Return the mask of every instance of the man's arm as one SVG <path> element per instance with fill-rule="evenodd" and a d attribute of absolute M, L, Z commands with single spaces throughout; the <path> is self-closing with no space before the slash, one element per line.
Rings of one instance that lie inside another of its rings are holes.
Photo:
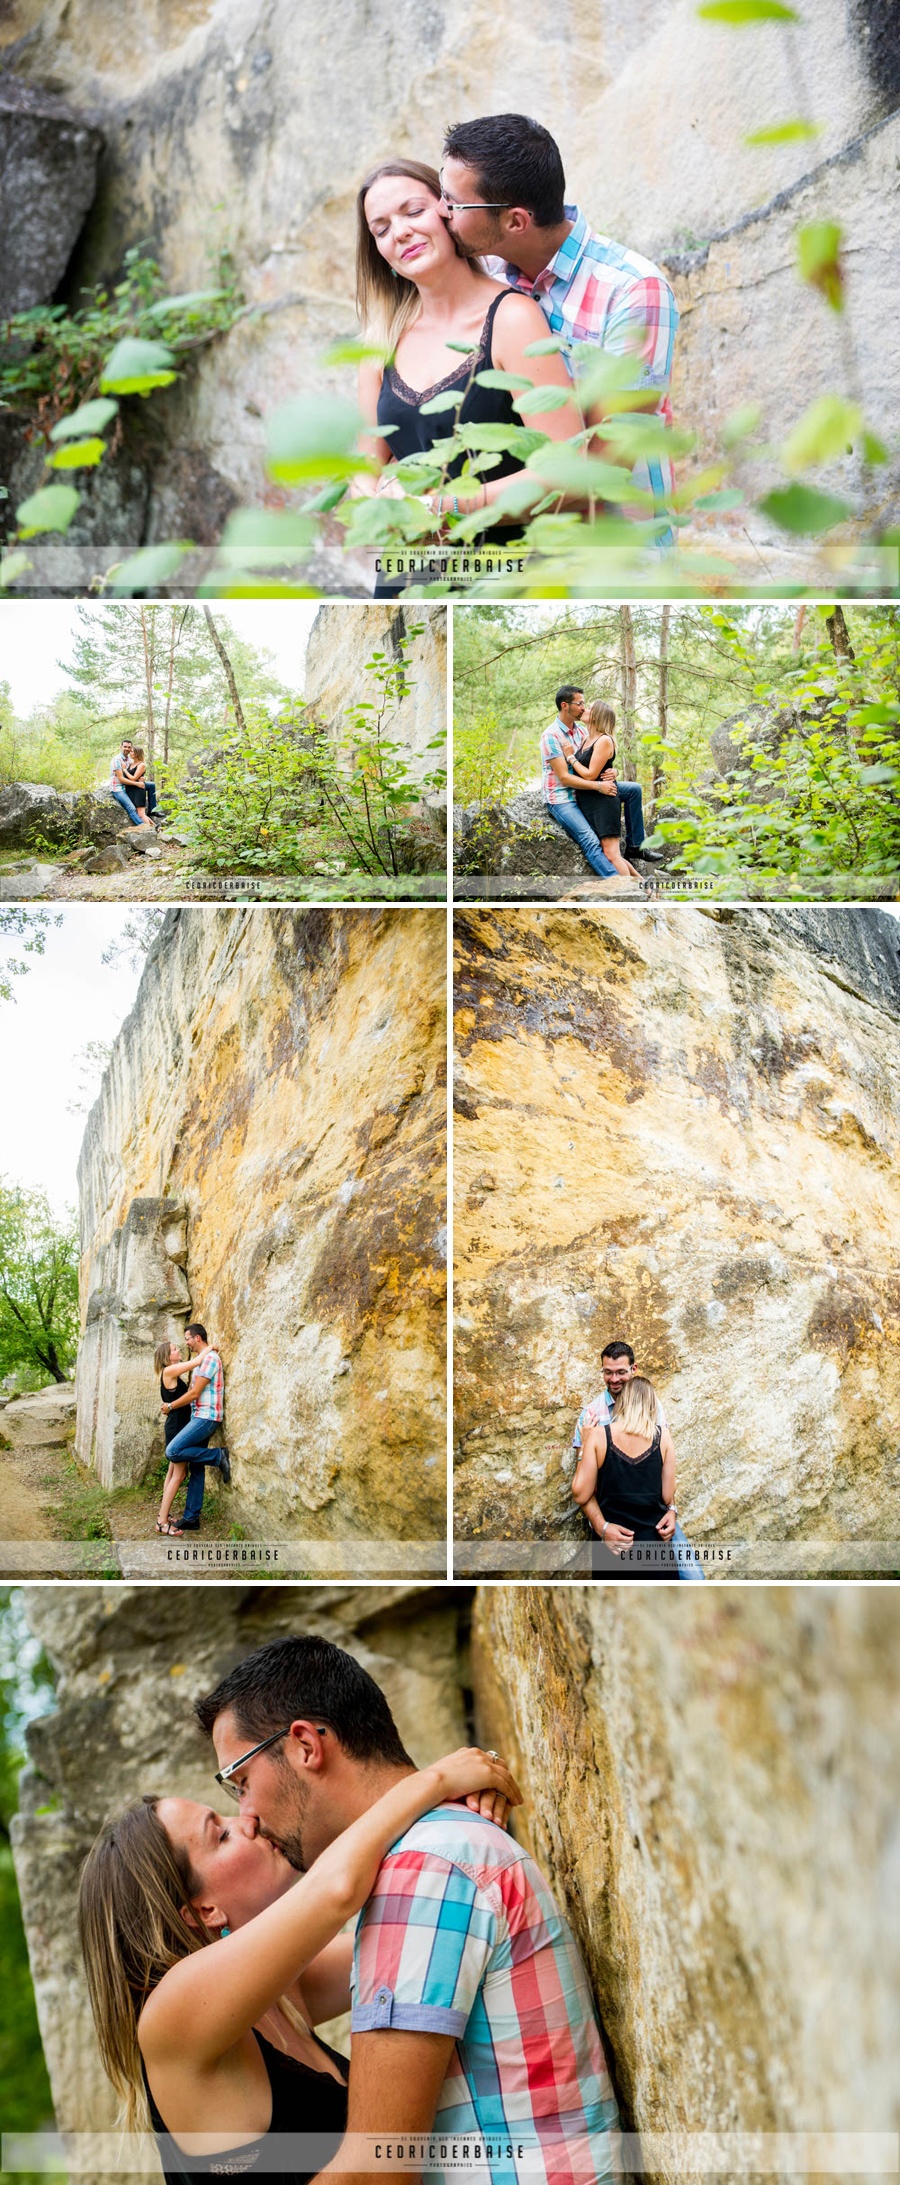
<path fill-rule="evenodd" d="M 399 2136 L 430 2133 L 454 2045 L 453 2035 L 385 2029 L 353 2034 L 348 2107 L 348 2140 L 319 2177 L 340 2176 L 343 2185 L 372 2185 L 372 2169 L 383 2165 L 376 2161 L 375 2150 Z M 405 2185 L 417 2185 L 422 2171 L 405 2172 Z M 368 2147 L 353 2146 L 352 2135 L 360 2135 L 369 2142 Z M 371 2168 L 359 2166 L 367 2156 L 371 2158 Z"/>
<path fill-rule="evenodd" d="M 167 1414 L 177 1408 L 187 1407 L 198 1400 L 207 1385 L 207 1377 L 200 1375 L 195 1375 L 186 1394 L 161 1407 L 163 1412 Z"/>
<path fill-rule="evenodd" d="M 562 784 L 568 787 L 585 789 L 585 775 L 580 777 L 571 772 L 566 760 L 562 757 L 550 756 L 550 767 Z"/>

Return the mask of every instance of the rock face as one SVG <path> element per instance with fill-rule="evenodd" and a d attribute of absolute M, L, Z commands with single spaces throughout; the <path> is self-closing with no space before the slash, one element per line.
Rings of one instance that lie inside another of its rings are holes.
<path fill-rule="evenodd" d="M 900 1386 L 900 1102 L 898 942 L 896 919 L 874 910 L 628 910 L 468 912 L 459 916 L 455 1156 L 457 1533 L 475 1539 L 553 1539 L 581 1529 L 570 1496 L 572 1426 L 581 1404 L 599 1387 L 602 1344 L 624 1337 L 663 1394 L 679 1457 L 678 1505 L 688 1534 L 708 1540 L 889 1541 L 895 1537 Z"/>
<path fill-rule="evenodd" d="M 116 1042 L 80 1155 L 82 1341 L 78 1361 L 78 1454 L 109 1486 L 140 1478 L 163 1448 L 151 1349 L 191 1319 L 201 1320 L 222 1353 L 226 1375 L 226 1432 L 244 1521 L 309 1538 L 429 1539 L 443 1534 L 443 1293 L 444 921 L 441 912 L 190 910 L 170 913 L 151 952 L 135 1005 Z"/>
<path fill-rule="evenodd" d="M 891 1997 L 896 1980 L 896 1923 L 881 1943 L 883 1891 L 894 1859 L 897 1740 L 881 1733 L 893 1714 L 888 1663 L 897 1643 L 898 1605 L 890 1590 L 762 1588 L 727 1597 L 657 1587 L 658 1599 L 612 1597 L 609 1587 L 536 1589 L 499 1586 L 479 1593 L 472 1670 L 481 1738 L 509 1756 L 526 1795 L 518 1828 L 564 1901 L 590 1968 L 626 2122 L 643 2135 L 644 2175 L 668 2185 L 688 2175 L 692 2164 L 654 2151 L 653 2132 L 848 2130 L 863 2115 L 869 2130 L 897 2128 Z M 846 2032 L 837 2066 L 827 2055 L 820 2029 L 839 2020 Z M 863 1878 L 861 1903 L 845 1888 L 848 1871 Z"/>
<path fill-rule="evenodd" d="M 835 699 L 826 695 L 808 708 L 787 707 L 779 708 L 755 703 L 717 724 L 710 736 L 710 750 L 719 774 L 725 777 L 761 756 L 775 760 L 779 757 L 784 746 L 792 738 L 804 739 L 805 734 L 825 727 L 833 734 L 846 727 L 846 712 Z M 779 787 L 775 776 L 761 779 L 765 795 L 770 798 Z"/>
<path fill-rule="evenodd" d="M 102 848 L 113 845 L 132 830 L 132 822 L 111 796 L 101 791 L 61 791 L 44 784 L 17 782 L 0 790 L 0 852 L 33 848 L 43 838 L 55 847 L 73 847 L 84 842 Z"/>
<path fill-rule="evenodd" d="M 604 1588 L 485 1587 L 477 1596 L 470 1653 L 467 1588 L 192 1588 L 28 1587 L 26 1613 L 59 1672 L 58 1711 L 31 1726 L 13 1847 L 58 2124 L 67 2129 L 111 2128 L 114 2104 L 101 2073 L 77 1954 L 74 1907 L 79 1865 L 100 1823 L 117 1804 L 148 1790 L 210 1799 L 210 1749 L 191 1723 L 191 1702 L 239 1657 L 272 1638 L 308 1630 L 348 1646 L 384 1687 L 413 1758 L 421 1763 L 459 1742 L 473 1701 L 477 1736 L 509 1756 L 526 1794 L 515 1824 L 569 1912 L 591 1973 L 626 2126 L 645 2135 L 645 2176 L 676 2185 L 690 2165 L 653 2154 L 653 2131 L 845 2131 L 897 2130 L 895 1999 L 898 1969 L 894 1893 L 898 1793 L 893 1674 L 900 1610 L 892 1588 L 760 1588 L 720 1597 L 667 1589 L 654 1601 Z M 822 2028 L 842 2026 L 838 2059 Z"/>
<path fill-rule="evenodd" d="M 385 1690 L 403 1737 L 420 1765 L 466 1741 L 460 1635 L 467 1593 L 399 1587 L 366 1587 L 252 1588 L 150 1588 L 58 1586 L 28 1589 L 29 1617 L 59 1670 L 59 1710 L 29 1732 L 32 1766 L 16 1824 L 16 1862 L 44 2047 L 53 2085 L 56 2120 L 64 2130 L 112 2130 L 116 2103 L 102 2072 L 79 1957 L 74 1914 L 79 1868 L 100 1824 L 114 1807 L 147 1791 L 170 1792 L 209 1801 L 217 1792 L 211 1781 L 212 1748 L 192 1722 L 191 1705 L 242 1655 L 272 1639 L 299 1632 L 322 1635 L 350 1648 Z"/>
<path fill-rule="evenodd" d="M 417 609 L 385 605 L 355 608 L 351 617 L 342 606 L 322 606 L 314 621 L 305 656 L 305 696 L 338 749 L 349 755 L 353 741 L 345 710 L 360 699 L 377 703 L 377 690 L 364 668 L 376 650 L 383 653 L 390 667 L 401 660 L 400 644 L 416 629 L 408 654 L 409 680 L 398 704 L 392 705 L 385 719 L 385 736 L 402 744 L 417 777 L 438 770 L 447 754 L 425 748 L 447 732 L 447 611 L 426 606 Z"/>
<path fill-rule="evenodd" d="M 0 82 L 0 320 L 49 301 L 62 280 L 95 193 L 98 161 L 104 144 L 100 131 L 84 122 L 59 99 L 5 74 Z"/>
<path fill-rule="evenodd" d="M 36 1392 L 13 1398 L 4 1404 L 0 1416 L 0 1440 L 14 1451 L 54 1447 L 65 1444 L 74 1435 L 76 1395 L 74 1383 L 52 1384 Z"/>
<path fill-rule="evenodd" d="M 311 0 L 174 0 L 142 11 L 139 27 L 89 0 L 47 10 L 42 0 L 5 0 L 0 47 L 28 80 L 47 79 L 101 116 L 109 147 L 83 260 L 86 278 L 114 273 L 126 243 L 158 235 L 173 292 L 208 285 L 207 246 L 228 241 L 249 303 L 259 308 L 202 358 L 189 401 L 167 406 L 175 460 L 166 467 L 164 532 L 197 537 L 180 506 L 178 478 L 203 452 L 221 494 L 260 497 L 265 414 L 303 387 L 351 389 L 351 369 L 324 363 L 335 338 L 353 335 L 354 197 L 363 173 L 392 151 L 438 162 L 444 126 L 457 117 L 512 109 L 537 114 L 566 146 L 569 188 L 598 229 L 669 265 L 683 311 L 674 389 L 677 415 L 714 448 L 724 419 L 748 399 L 764 404 L 764 440 L 777 441 L 816 394 L 847 386 L 843 325 L 796 275 L 795 230 L 805 222 L 837 217 L 845 232 L 850 337 L 869 426 L 892 439 L 900 362 L 883 333 L 898 291 L 891 221 L 899 122 L 890 119 L 896 28 L 885 0 L 820 0 L 814 22 L 792 32 L 772 23 L 737 32 L 698 19 L 692 0 L 535 1 L 511 40 L 507 18 L 475 0 L 441 11 L 425 0 L 353 0 L 325 30 Z M 746 135 L 795 115 L 799 104 L 822 129 L 817 139 L 749 150 Z M 866 494 L 854 457 L 832 465 L 833 484 Z M 811 550 L 777 535 L 777 553 L 808 566 Z M 199 231 L 197 203 L 228 208 Z M 759 517 L 754 534 L 764 551 L 774 526 Z M 885 509 L 891 494 L 880 469 L 876 491 Z M 161 535 L 151 506 L 149 536 Z M 345 128 L 349 102 L 358 126 Z"/>
<path fill-rule="evenodd" d="M 503 806 L 477 804 L 454 809 L 454 867 L 457 872 L 489 875 L 510 874 L 548 874 L 582 878 L 591 871 L 575 842 L 548 817 L 541 791 L 524 790 Z"/>

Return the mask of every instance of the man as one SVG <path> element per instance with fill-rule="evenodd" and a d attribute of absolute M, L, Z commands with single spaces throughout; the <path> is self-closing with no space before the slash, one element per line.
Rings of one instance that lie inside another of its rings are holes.
<path fill-rule="evenodd" d="M 576 840 L 591 868 L 606 877 L 616 871 L 601 849 L 595 833 L 575 802 L 575 791 L 587 787 L 584 778 L 573 774 L 569 762 L 570 755 L 577 755 L 589 739 L 580 724 L 585 710 L 584 692 L 579 686 L 563 685 L 556 693 L 557 719 L 541 737 L 542 794 L 550 817 Z M 625 857 L 656 861 L 661 853 L 645 849 L 641 784 L 618 781 L 612 770 L 608 768 L 593 786 L 603 793 L 619 793 L 624 807 L 626 823 Z"/>
<path fill-rule="evenodd" d="M 589 343 L 618 356 L 634 356 L 635 370 L 628 384 L 643 397 L 638 406 L 672 423 L 669 390 L 678 311 L 671 285 L 651 261 L 592 231 L 576 205 L 565 203 L 565 179 L 559 148 L 547 130 L 527 116 L 502 113 L 457 125 L 446 135 L 441 181 L 449 228 L 464 253 L 485 258 L 490 275 L 535 298 L 567 355 L 575 344 Z M 671 461 L 655 453 L 633 467 L 635 485 L 659 506 L 670 501 L 674 483 Z M 661 551 L 674 545 L 672 529 L 665 529 L 654 542 Z"/>
<path fill-rule="evenodd" d="M 391 1847 L 360 1920 L 356 1936 L 348 2131 L 383 2144 L 397 2136 L 436 2134 L 524 2146 L 523 2184 L 583 2185 L 615 2175 L 617 2116 L 588 1985 L 573 1936 L 536 1865 L 503 1831 L 458 1804 L 430 1812 Z M 297 1868 L 303 1868 L 412 1767 L 381 1690 L 353 1658 L 323 1639 L 276 1640 L 242 1661 L 194 1711 L 216 1745 L 221 1781 Z M 473 2161 L 472 2175 L 514 2185 L 517 2168 L 506 2154 Z M 344 2185 L 371 2185 L 371 2169 L 339 2170 Z M 444 2177 L 438 2162 L 424 2164 L 429 2181 Z"/>
<path fill-rule="evenodd" d="M 110 793 L 113 799 L 127 814 L 131 823 L 135 825 L 142 825 L 141 817 L 128 795 L 125 785 L 128 765 L 133 753 L 133 744 L 126 739 L 111 760 Z"/>
<path fill-rule="evenodd" d="M 189 1462 L 190 1470 L 184 1510 L 176 1528 L 177 1532 L 198 1531 L 204 1496 L 205 1466 L 217 1463 L 226 1486 L 231 1480 L 231 1468 L 227 1450 L 223 1448 L 209 1450 L 208 1445 L 215 1427 L 222 1422 L 224 1414 L 224 1370 L 218 1353 L 209 1346 L 206 1329 L 198 1322 L 185 1328 L 185 1342 L 194 1362 L 191 1381 L 186 1393 L 161 1407 L 163 1417 L 190 1406 L 190 1420 L 167 1446 L 166 1454 L 170 1463 Z"/>

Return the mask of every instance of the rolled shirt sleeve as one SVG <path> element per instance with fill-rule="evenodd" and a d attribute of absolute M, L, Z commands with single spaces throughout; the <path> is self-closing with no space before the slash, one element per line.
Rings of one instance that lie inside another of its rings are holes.
<path fill-rule="evenodd" d="M 497 1939 L 497 1917 L 485 1894 L 465 1870 L 438 1856 L 402 1846 L 385 1859 L 356 1932 L 351 2029 L 353 2033 L 389 2028 L 463 2036 Z"/>

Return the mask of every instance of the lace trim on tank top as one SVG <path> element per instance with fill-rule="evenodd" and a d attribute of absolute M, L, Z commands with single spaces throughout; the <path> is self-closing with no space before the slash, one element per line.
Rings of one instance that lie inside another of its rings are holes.
<path fill-rule="evenodd" d="M 401 376 L 392 362 L 386 367 L 385 376 L 397 393 L 413 407 L 417 407 L 441 392 L 447 390 L 462 379 L 467 379 L 486 354 L 493 315 L 502 297 L 497 295 L 489 308 L 481 332 L 478 344 L 462 361 L 460 365 L 442 379 L 423 390 L 414 389 Z"/>
<path fill-rule="evenodd" d="M 657 1427 L 653 1440 L 649 1446 L 637 1456 L 632 1457 L 614 1442 L 610 1425 L 606 1421 L 606 1428 L 608 1439 L 608 1449 L 613 1450 L 625 1463 L 635 1467 L 646 1461 L 649 1456 L 655 1452 L 661 1441 L 661 1429 Z"/>

